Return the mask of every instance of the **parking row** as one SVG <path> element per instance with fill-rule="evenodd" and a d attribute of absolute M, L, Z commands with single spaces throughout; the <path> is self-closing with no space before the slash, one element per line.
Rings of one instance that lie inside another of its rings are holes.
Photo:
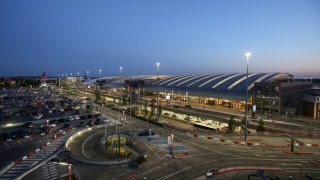
<path fill-rule="evenodd" d="M 2 175 L 0 179 L 14 179 L 19 176 L 26 171 L 41 162 L 55 153 L 58 149 L 62 147 L 62 146 L 68 138 L 71 133 L 67 134 L 69 135 L 63 135 L 59 137 L 58 137 L 50 142 L 50 141 L 45 144 L 38 146 L 40 147 L 36 149 L 32 151 L 31 151 L 20 159 L 14 161 L 13 166 L 6 172 Z"/>

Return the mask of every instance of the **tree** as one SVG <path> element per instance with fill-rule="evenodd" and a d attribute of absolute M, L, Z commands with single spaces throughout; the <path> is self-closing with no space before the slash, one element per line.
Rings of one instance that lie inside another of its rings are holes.
<path fill-rule="evenodd" d="M 127 104 L 127 97 L 128 96 L 124 95 L 122 97 L 122 104 L 125 105 Z"/>
<path fill-rule="evenodd" d="M 261 117 L 259 120 L 259 123 L 256 130 L 259 131 L 264 131 L 265 130 L 264 126 L 264 122 Z"/>
<path fill-rule="evenodd" d="M 157 109 L 156 118 L 158 121 L 162 113 L 162 106 L 160 105 L 158 105 Z"/>
<path fill-rule="evenodd" d="M 152 120 L 151 119 L 155 116 L 155 106 L 153 102 L 151 105 L 151 108 L 148 119 Z"/>
<path fill-rule="evenodd" d="M 101 98 L 101 94 L 100 89 L 97 89 L 95 92 L 95 96 L 96 102 L 100 102 Z"/>
<path fill-rule="evenodd" d="M 148 105 L 147 101 L 145 101 L 144 106 L 144 114 L 146 118 L 148 114 L 148 110 L 147 107 L 148 109 Z"/>
<path fill-rule="evenodd" d="M 231 116 L 228 124 L 228 129 L 229 131 L 233 131 L 235 129 L 236 123 L 234 119 L 234 116 Z"/>

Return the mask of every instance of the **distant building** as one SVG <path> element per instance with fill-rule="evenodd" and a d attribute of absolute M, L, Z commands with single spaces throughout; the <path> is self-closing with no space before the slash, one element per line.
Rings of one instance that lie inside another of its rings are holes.
<path fill-rule="evenodd" d="M 308 91 L 307 92 L 304 97 L 303 100 L 303 115 L 305 116 L 312 117 L 312 118 L 320 120 L 320 87 L 316 87 Z"/>

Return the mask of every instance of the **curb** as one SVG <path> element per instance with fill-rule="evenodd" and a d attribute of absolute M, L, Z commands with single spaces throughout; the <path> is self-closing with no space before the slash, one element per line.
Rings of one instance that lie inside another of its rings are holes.
<path fill-rule="evenodd" d="M 231 143 L 241 145 L 253 146 L 268 147 L 279 148 L 288 146 L 289 148 L 291 145 L 292 144 L 282 145 L 271 145 L 258 143 L 262 141 L 264 140 L 260 139 L 253 139 L 247 140 L 247 142 L 238 140 L 222 139 L 216 138 L 218 137 L 208 136 L 200 136 L 197 134 L 192 134 L 194 135 L 189 135 L 198 138 L 206 139 L 208 140 L 212 140 L 229 143 L 229 144 Z M 318 144 L 298 144 L 296 143 L 293 145 L 301 147 L 314 147 L 312 148 L 319 147 L 320 145 Z M 259 142 L 252 142 L 254 141 L 259 141 Z M 249 140 L 251 142 L 248 142 Z"/>

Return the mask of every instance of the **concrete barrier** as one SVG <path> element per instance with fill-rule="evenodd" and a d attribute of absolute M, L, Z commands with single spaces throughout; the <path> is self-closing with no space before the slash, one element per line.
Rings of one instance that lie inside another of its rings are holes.
<path fill-rule="evenodd" d="M 70 156 L 71 158 L 80 162 L 91 164 L 98 165 L 117 165 L 129 163 L 134 161 L 136 159 L 130 158 L 119 160 L 93 160 L 79 157 L 72 154 L 70 154 Z"/>

